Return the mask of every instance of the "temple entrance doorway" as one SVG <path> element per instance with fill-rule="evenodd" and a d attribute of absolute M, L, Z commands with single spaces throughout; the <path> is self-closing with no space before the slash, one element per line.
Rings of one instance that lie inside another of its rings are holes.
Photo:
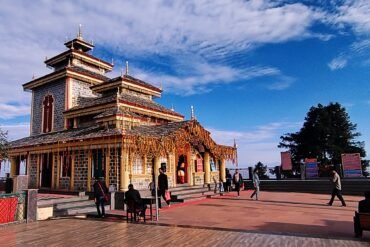
<path fill-rule="evenodd" d="M 177 169 L 177 183 L 180 184 L 188 183 L 188 167 L 187 156 L 183 154 L 182 154 L 178 156 Z"/>
<path fill-rule="evenodd" d="M 53 165 L 52 157 L 52 153 L 48 153 L 46 154 L 42 154 L 41 167 L 40 171 L 41 173 L 41 179 L 40 183 L 41 187 L 46 188 L 51 188 L 52 169 L 52 163 Z"/>
<path fill-rule="evenodd" d="M 105 157 L 102 149 L 94 149 L 92 152 L 93 159 L 92 160 L 92 167 L 93 165 L 92 173 L 93 171 L 92 177 L 95 178 L 104 178 L 105 176 Z"/>

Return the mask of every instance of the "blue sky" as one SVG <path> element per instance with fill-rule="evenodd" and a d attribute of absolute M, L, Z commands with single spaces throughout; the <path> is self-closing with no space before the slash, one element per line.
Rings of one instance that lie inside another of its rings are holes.
<path fill-rule="evenodd" d="M 95 1 L 0 1 L 0 74 L 1 78 L 0 103 L 0 127 L 8 131 L 11 139 L 27 136 L 29 132 L 30 94 L 22 90 L 22 84 L 31 80 L 33 75 L 38 77 L 51 72 L 43 63 L 46 56 L 50 58 L 64 50 L 63 42 L 76 36 L 78 25 L 82 24 L 83 35 L 86 40 L 94 40 L 96 47 L 93 51 L 94 55 L 115 63 L 115 70 L 108 75 L 113 77 L 119 74 L 126 60 L 129 60 L 130 74 L 158 86 L 162 84 L 164 92 L 158 102 L 185 115 L 188 120 L 190 116 L 190 106 L 194 105 L 196 117 L 204 127 L 211 131 L 213 137 L 218 143 L 232 145 L 235 138 L 238 145 L 239 166 L 251 166 L 260 161 L 270 166 L 280 165 L 280 149 L 276 148 L 283 134 L 299 131 L 309 107 L 336 101 L 345 107 L 357 129 L 363 135 L 357 140 L 365 141 L 368 158 L 370 154 L 369 142 L 370 134 L 370 2 L 366 0 L 350 1 L 345 0 L 305 1 L 255 0 L 249 1 L 233 0 L 146 1 L 142 0 L 101 2 Z"/>

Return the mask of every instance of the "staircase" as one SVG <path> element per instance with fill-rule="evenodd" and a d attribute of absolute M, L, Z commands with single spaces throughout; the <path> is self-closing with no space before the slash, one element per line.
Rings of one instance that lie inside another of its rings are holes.
<path fill-rule="evenodd" d="M 96 206 L 93 200 L 89 200 L 88 196 L 82 196 L 60 195 L 56 195 L 50 194 L 46 195 L 40 194 L 41 196 L 38 197 L 37 208 L 38 206 L 38 219 L 41 220 L 51 218 L 69 216 L 83 214 L 92 213 L 96 213 Z M 106 204 L 105 209 L 106 211 L 110 210 L 110 206 Z"/>
<path fill-rule="evenodd" d="M 204 187 L 203 185 L 190 186 L 189 184 L 178 184 L 177 187 L 171 188 L 169 189 L 171 193 L 171 201 L 177 203 L 187 202 L 190 201 L 197 200 L 205 198 L 209 196 L 215 195 L 213 188 L 209 191 L 208 187 Z"/>

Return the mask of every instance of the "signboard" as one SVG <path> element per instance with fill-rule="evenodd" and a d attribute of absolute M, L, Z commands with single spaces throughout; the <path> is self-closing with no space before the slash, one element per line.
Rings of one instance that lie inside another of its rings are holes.
<path fill-rule="evenodd" d="M 362 175 L 361 158 L 359 153 L 349 153 L 345 154 L 342 154 L 342 162 L 344 177 L 361 177 Z"/>
<path fill-rule="evenodd" d="M 306 177 L 309 178 L 317 178 L 318 176 L 318 171 L 317 160 L 316 158 L 312 159 L 310 159 L 306 158 L 305 161 Z"/>
<path fill-rule="evenodd" d="M 286 171 L 291 170 L 292 170 L 292 166 L 291 155 L 289 151 L 285 151 L 287 152 L 281 152 L 281 160 L 282 170 Z"/>

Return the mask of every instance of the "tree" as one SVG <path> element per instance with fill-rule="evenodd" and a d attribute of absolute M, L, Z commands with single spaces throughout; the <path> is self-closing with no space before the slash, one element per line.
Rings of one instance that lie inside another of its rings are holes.
<path fill-rule="evenodd" d="M 0 161 L 7 158 L 8 156 L 8 146 L 9 146 L 7 138 L 8 134 L 8 132 L 1 129 L 0 130 Z"/>
<path fill-rule="evenodd" d="M 368 177 L 369 175 L 369 171 L 368 173 L 367 169 L 370 165 L 370 161 L 368 160 L 362 160 L 361 164 L 362 166 L 362 174 L 364 177 Z"/>
<path fill-rule="evenodd" d="M 317 158 L 321 164 L 341 164 L 341 153 L 360 153 L 360 157 L 365 157 L 366 153 L 364 147 L 364 142 L 359 142 L 355 139 L 361 135 L 356 130 L 357 126 L 351 122 L 349 116 L 344 108 L 338 103 L 330 103 L 329 105 L 325 106 L 318 104 L 317 107 L 311 107 L 305 118 L 305 122 L 299 132 L 286 134 L 280 137 L 281 141 L 277 147 L 282 148 L 289 149 L 292 155 L 293 168 L 296 173 L 299 173 L 299 165 L 302 160 L 306 158 Z"/>
<path fill-rule="evenodd" d="M 259 177 L 259 178 L 263 179 L 267 179 L 270 177 L 266 174 L 267 172 L 267 165 L 266 167 L 263 163 L 259 162 L 255 165 L 255 169 L 257 169 L 257 173 Z"/>

